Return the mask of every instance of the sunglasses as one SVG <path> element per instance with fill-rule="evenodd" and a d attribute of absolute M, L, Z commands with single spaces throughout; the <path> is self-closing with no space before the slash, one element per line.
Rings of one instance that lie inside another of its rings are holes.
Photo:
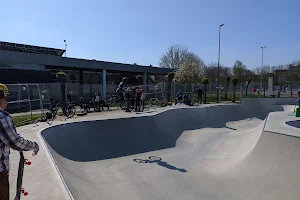
<path fill-rule="evenodd" d="M 7 93 L 1 93 L 0 91 L 0 99 L 4 99 L 7 100 L 7 96 L 9 95 L 8 91 Z"/>

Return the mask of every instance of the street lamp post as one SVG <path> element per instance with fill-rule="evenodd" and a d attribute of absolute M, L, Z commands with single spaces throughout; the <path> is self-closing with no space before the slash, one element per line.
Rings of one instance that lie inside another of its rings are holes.
<path fill-rule="evenodd" d="M 262 51 L 262 60 L 261 73 L 261 90 L 263 87 L 263 74 L 262 76 L 263 72 L 263 55 L 264 57 L 263 51 L 265 47 L 266 49 L 266 46 L 262 46 L 264 47 L 261 47 Z"/>
<path fill-rule="evenodd" d="M 67 49 L 67 45 L 66 40 L 64 40 L 65 46 L 65 58 L 66 56 L 67 52 L 66 54 Z"/>
<path fill-rule="evenodd" d="M 223 24 L 219 25 L 219 44 L 218 59 L 218 73 L 217 86 L 218 90 L 217 95 L 217 101 L 219 104 L 220 100 L 220 90 L 221 92 L 220 87 L 220 65 L 219 67 L 220 63 L 220 39 L 221 41 L 220 35 L 221 31 L 221 27 L 225 25 L 226 24 Z"/>

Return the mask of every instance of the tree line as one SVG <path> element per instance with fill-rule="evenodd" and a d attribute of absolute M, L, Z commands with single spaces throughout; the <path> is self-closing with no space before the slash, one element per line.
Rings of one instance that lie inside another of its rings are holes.
<path fill-rule="evenodd" d="M 169 46 L 166 52 L 162 54 L 159 62 L 159 66 L 163 68 L 167 68 L 174 69 L 174 75 L 173 79 L 176 83 L 187 84 L 193 84 L 203 82 L 203 79 L 208 79 L 209 82 L 217 82 L 218 72 L 218 67 L 217 63 L 213 62 L 206 65 L 203 60 L 199 56 L 192 52 L 186 47 L 178 44 Z M 275 70 L 283 70 L 289 68 L 289 64 L 280 65 L 276 66 L 269 66 L 257 67 L 251 70 L 247 68 L 247 66 L 239 60 L 236 60 L 232 67 L 221 65 L 219 69 L 220 75 L 220 82 L 227 85 L 228 83 L 228 78 L 232 76 L 231 81 L 234 77 L 240 81 L 238 82 L 245 82 L 251 79 L 253 81 L 260 81 L 260 75 L 264 77 L 268 74 L 270 75 L 274 75 Z M 296 74 L 288 73 L 285 78 L 291 81 L 300 81 L 300 77 Z M 291 65 L 296 65 L 300 64 L 300 61 L 293 61 Z"/>

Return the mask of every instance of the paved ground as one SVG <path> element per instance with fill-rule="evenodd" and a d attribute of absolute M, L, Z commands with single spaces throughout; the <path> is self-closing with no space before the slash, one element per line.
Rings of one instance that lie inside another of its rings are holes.
<path fill-rule="evenodd" d="M 26 199 L 70 199 L 68 192 L 76 199 L 126 199 L 131 200 L 164 199 L 233 199 L 300 199 L 300 192 L 297 186 L 300 182 L 300 130 L 286 125 L 284 121 L 294 121 L 298 118 L 289 116 L 294 106 L 281 106 L 277 101 L 267 105 L 260 101 L 245 102 L 241 105 L 207 105 L 194 108 L 181 106 L 156 109 L 143 114 L 127 113 L 111 113 L 99 116 L 90 116 L 79 119 L 67 120 L 76 123 L 55 122 L 53 127 L 43 130 L 47 125 L 41 124 L 37 127 L 27 126 L 19 130 L 27 138 L 37 141 L 37 132 L 42 131 L 40 141 L 42 148 L 39 156 L 32 157 L 33 165 L 26 168 L 24 184 L 31 194 Z M 58 168 L 67 185 L 67 191 L 55 168 Z M 13 152 L 13 172 L 16 168 L 17 154 Z M 266 118 L 271 111 L 280 111 L 271 114 Z M 56 165 L 51 162 L 52 156 L 55 161 Z M 52 154 L 48 157 L 47 148 Z M 44 138 L 47 145 L 43 145 Z M 284 135 L 280 132 L 285 129 Z"/>

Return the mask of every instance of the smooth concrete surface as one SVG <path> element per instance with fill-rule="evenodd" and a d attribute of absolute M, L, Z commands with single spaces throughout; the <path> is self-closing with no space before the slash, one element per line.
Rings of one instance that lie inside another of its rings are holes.
<path fill-rule="evenodd" d="M 299 128 L 294 127 L 287 124 L 286 122 L 288 121 L 293 122 L 291 121 L 295 121 L 300 118 L 298 118 L 294 116 L 290 116 L 291 112 L 285 112 L 273 112 L 268 115 L 268 119 L 264 130 L 269 132 L 278 133 L 286 135 L 300 137 L 300 132 Z"/>
<path fill-rule="evenodd" d="M 283 107 L 277 101 L 259 101 L 246 100 L 240 105 L 208 105 L 197 107 L 174 106 L 153 110 L 139 115 L 132 113 L 87 118 L 41 130 L 41 135 L 47 146 L 67 186 L 74 199 L 141 200 L 165 199 L 180 200 L 209 199 L 213 200 L 261 199 L 275 200 L 288 199 L 300 200 L 300 192 L 298 185 L 300 185 L 300 141 L 299 134 L 294 129 L 289 133 L 284 135 L 277 131 L 276 126 L 282 126 L 284 120 L 277 122 L 282 118 L 288 118 L 287 106 Z M 161 160 L 153 160 L 153 156 L 159 157 Z M 293 103 L 283 101 L 284 105 Z M 266 131 L 266 125 L 272 131 Z M 295 117 L 287 120 L 294 121 Z"/>
<path fill-rule="evenodd" d="M 17 127 L 17 132 L 25 138 L 32 141 L 36 141 L 40 145 L 40 150 L 37 156 L 32 156 L 32 151 L 28 152 L 24 152 L 24 156 L 33 163 L 29 166 L 25 165 L 24 172 L 23 182 L 23 186 L 29 194 L 27 197 L 21 196 L 21 199 L 34 200 L 66 200 L 71 199 L 65 187 L 61 178 L 58 174 L 53 162 L 51 162 L 49 153 L 45 151 L 45 147 L 42 141 L 39 136 L 38 132 L 47 127 L 49 127 L 49 125 L 45 123 L 40 123 L 39 126 L 33 125 L 28 125 L 18 128 Z M 16 192 L 16 186 L 18 166 L 20 157 L 18 151 L 11 150 L 10 160 L 11 164 L 10 175 L 10 199 L 14 199 Z"/>

